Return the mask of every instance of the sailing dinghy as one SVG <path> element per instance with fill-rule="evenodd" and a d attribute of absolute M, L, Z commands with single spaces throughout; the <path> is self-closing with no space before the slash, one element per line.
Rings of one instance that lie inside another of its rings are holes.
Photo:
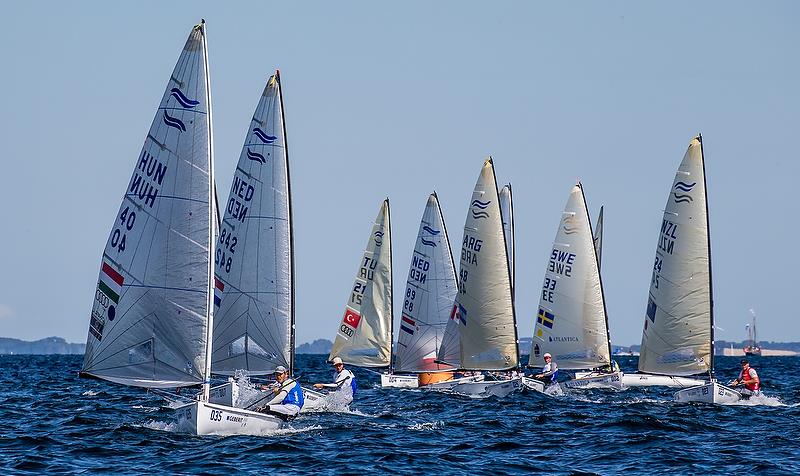
<path fill-rule="evenodd" d="M 488 371 L 500 373 L 517 370 L 519 365 L 516 322 L 512 296 L 511 275 L 493 162 L 491 158 L 485 161 L 473 192 L 465 223 L 460 262 L 459 285 L 448 326 L 457 331 L 457 338 L 443 343 L 439 350 L 438 360 L 449 364 L 458 369 L 469 371 Z M 449 387 L 432 389 L 481 398 L 492 396 L 505 396 L 521 388 L 521 377 L 513 376 L 509 379 L 457 383 Z"/>
<path fill-rule="evenodd" d="M 221 434 L 258 433 L 279 428 L 284 424 L 276 417 L 209 402 L 213 319 L 214 255 L 217 232 L 217 211 L 215 206 L 211 108 L 205 24 L 201 22 L 193 28 L 171 75 L 127 188 L 103 253 L 100 272 L 91 315 L 85 356 L 81 374 L 136 387 L 163 388 L 203 385 L 198 399 L 175 409 L 179 428 L 194 434 Z"/>
<path fill-rule="evenodd" d="M 434 191 L 428 198 L 419 229 L 407 279 L 394 366 L 393 371 L 411 374 L 407 375 L 392 373 L 380 375 L 382 387 L 400 387 L 413 388 L 431 382 L 450 381 L 453 376 L 453 367 L 436 361 L 436 353 L 441 343 L 457 289 L 455 269 L 448 236 L 438 198 Z"/>
<path fill-rule="evenodd" d="M 578 183 L 572 188 L 556 233 L 546 270 L 540 298 L 528 367 L 540 367 L 544 365 L 543 354 L 551 353 L 560 370 L 591 370 L 576 374 L 576 378 L 560 383 L 567 388 L 621 388 L 621 371 L 612 371 L 611 348 L 606 309 L 595 244 L 582 185 Z"/>

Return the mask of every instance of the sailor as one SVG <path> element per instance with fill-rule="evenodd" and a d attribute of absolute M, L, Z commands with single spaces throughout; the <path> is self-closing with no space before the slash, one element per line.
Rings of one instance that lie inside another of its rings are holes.
<path fill-rule="evenodd" d="M 745 387 L 741 392 L 744 396 L 758 395 L 760 392 L 760 379 L 755 369 L 750 366 L 748 360 L 742 360 L 741 363 L 742 369 L 737 379 L 732 382 L 732 386 L 741 385 Z"/>
<path fill-rule="evenodd" d="M 355 375 L 349 370 L 344 368 L 343 360 L 338 356 L 333 359 L 332 363 L 335 370 L 333 378 L 333 383 L 326 384 L 318 383 L 314 384 L 314 388 L 319 389 L 328 389 L 331 396 L 339 403 L 346 405 L 352 402 L 357 390 L 357 385 Z"/>
<path fill-rule="evenodd" d="M 558 371 L 558 367 L 556 363 L 552 361 L 552 357 L 550 353 L 545 353 L 543 357 L 545 361 L 545 365 L 542 370 L 542 373 L 534 375 L 534 378 L 540 380 L 544 381 L 546 383 L 555 383 L 557 378 Z"/>
<path fill-rule="evenodd" d="M 296 380 L 288 377 L 288 372 L 286 368 L 282 366 L 278 366 L 274 371 L 278 385 L 273 388 L 275 395 L 266 405 L 257 409 L 257 411 L 265 413 L 273 413 L 285 420 L 291 419 L 297 416 L 301 409 L 304 403 L 304 398 L 301 386 Z"/>

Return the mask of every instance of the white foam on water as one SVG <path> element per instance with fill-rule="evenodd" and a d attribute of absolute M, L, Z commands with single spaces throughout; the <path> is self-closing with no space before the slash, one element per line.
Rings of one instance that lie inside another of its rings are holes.
<path fill-rule="evenodd" d="M 762 394 L 752 396 L 748 399 L 741 400 L 737 402 L 725 404 L 725 405 L 738 406 L 759 406 L 782 407 L 789 406 L 784 403 L 777 397 Z"/>
<path fill-rule="evenodd" d="M 84 392 L 83 391 L 82 396 L 95 396 L 99 395 L 100 392 L 98 391 L 88 390 Z"/>
<path fill-rule="evenodd" d="M 432 422 L 419 423 L 406 427 L 410 430 L 417 431 L 428 431 L 442 429 L 445 425 L 443 421 L 436 421 Z"/>
<path fill-rule="evenodd" d="M 168 422 L 152 420 L 141 424 L 131 424 L 130 426 L 134 427 L 143 428 L 160 431 L 173 432 L 178 432 L 178 427 L 177 423 L 173 422 Z"/>
<path fill-rule="evenodd" d="M 143 410 L 148 413 L 153 412 L 159 410 L 159 408 L 157 407 L 153 407 L 141 405 L 135 405 L 131 408 L 139 410 Z"/>

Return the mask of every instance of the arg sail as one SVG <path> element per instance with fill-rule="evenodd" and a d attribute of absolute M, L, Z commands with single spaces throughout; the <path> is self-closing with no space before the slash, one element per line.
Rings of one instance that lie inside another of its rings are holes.
<path fill-rule="evenodd" d="M 388 197 L 383 203 L 374 224 L 358 269 L 330 355 L 329 360 L 337 356 L 347 363 L 363 367 L 385 367 L 391 364 L 392 314 L 392 288 L 391 233 L 389 203 Z"/>
<path fill-rule="evenodd" d="M 123 384 L 147 387 L 174 387 L 203 383 L 208 376 L 208 327 L 212 317 L 211 300 L 212 272 L 211 251 L 214 246 L 216 214 L 212 201 L 213 175 L 211 136 L 211 116 L 205 30 L 201 23 L 193 28 L 168 82 L 142 149 L 134 162 L 134 169 L 115 218 L 102 256 L 99 276 L 92 309 L 82 373 Z"/>
<path fill-rule="evenodd" d="M 645 315 L 643 335 L 638 368 L 642 372 L 681 376 L 708 372 L 712 367 L 712 296 L 706 184 L 701 140 L 699 136 L 691 141 L 676 174 L 668 196 L 659 233 Z"/>
<path fill-rule="evenodd" d="M 271 374 L 278 365 L 292 369 L 293 359 L 294 289 L 291 209 L 288 160 L 280 75 L 277 71 L 267 82 L 248 128 L 235 171 L 229 196 L 224 205 L 224 214 L 215 251 L 215 314 L 212 363 L 213 373 L 232 375 L 241 368 L 252 374 Z"/>
<path fill-rule="evenodd" d="M 551 353 L 561 369 L 588 369 L 610 364 L 610 347 L 602 286 L 594 240 L 582 186 L 579 182 L 572 188 L 561 218 L 548 260 L 538 308 L 529 361 L 530 366 L 544 366 L 543 354 L 547 352 Z"/>
<path fill-rule="evenodd" d="M 429 196 L 420 225 L 407 279 L 400 325 L 395 370 L 402 372 L 429 372 L 451 370 L 451 366 L 436 362 L 436 354 L 443 338 L 445 329 L 455 297 L 457 286 L 455 269 L 448 236 L 437 195 L 434 193 Z"/>

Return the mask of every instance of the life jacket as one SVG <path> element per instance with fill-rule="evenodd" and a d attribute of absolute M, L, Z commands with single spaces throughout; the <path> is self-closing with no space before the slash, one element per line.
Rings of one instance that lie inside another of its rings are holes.
<path fill-rule="evenodd" d="M 293 381 L 288 391 L 287 396 L 283 399 L 282 404 L 290 404 L 295 405 L 302 408 L 304 404 L 304 397 L 301 386 L 297 381 Z"/>
<path fill-rule="evenodd" d="M 760 390 L 760 381 L 758 377 L 757 372 L 752 367 L 748 367 L 746 375 L 744 369 L 740 372 L 740 376 L 739 380 L 741 381 L 745 379 L 750 380 L 755 380 L 753 383 L 745 384 L 745 388 L 751 391 L 756 391 Z M 751 371 L 756 375 L 751 375 Z"/>
<path fill-rule="evenodd" d="M 357 382 L 355 376 L 351 371 L 351 383 L 350 383 L 353 399 L 356 396 L 358 387 Z"/>

